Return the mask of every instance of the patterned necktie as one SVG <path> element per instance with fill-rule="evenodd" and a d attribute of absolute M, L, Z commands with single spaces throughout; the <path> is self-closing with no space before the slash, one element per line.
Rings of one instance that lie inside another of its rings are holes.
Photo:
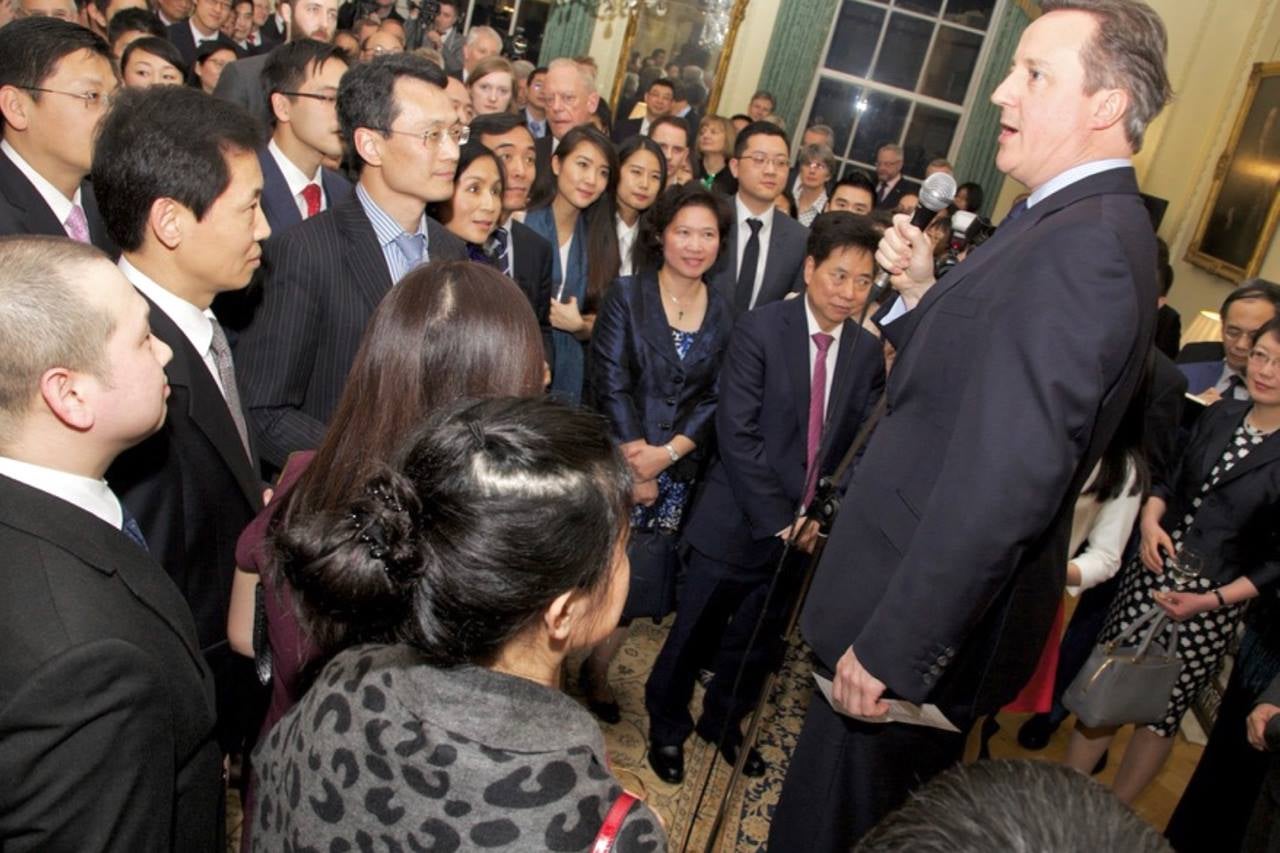
<path fill-rule="evenodd" d="M 1247 394 L 1240 396 L 1239 391 L 1244 388 L 1246 382 L 1238 375 L 1234 374 L 1229 377 L 1226 392 L 1222 396 L 1226 399 L 1232 400 L 1239 399 L 1249 399 Z"/>
<path fill-rule="evenodd" d="M 485 246 L 485 253 L 495 267 L 507 275 L 511 277 L 510 258 L 508 250 L 508 243 L 509 239 L 507 229 L 499 227 L 491 235 Z"/>
<path fill-rule="evenodd" d="M 73 205 L 71 210 L 64 224 L 67 233 L 72 239 L 86 244 L 91 242 L 86 215 L 81 205 Z"/>
<path fill-rule="evenodd" d="M 406 260 L 406 272 L 412 270 L 422 263 L 425 253 L 425 240 L 423 235 L 419 233 L 412 234 L 402 233 L 394 238 L 394 242 Z"/>
<path fill-rule="evenodd" d="M 301 190 L 301 194 L 306 204 L 306 210 L 305 217 L 309 219 L 321 211 L 322 192 L 321 187 L 315 183 L 309 183 Z"/>
<path fill-rule="evenodd" d="M 251 466 L 254 462 L 250 447 L 247 428 L 240 401 L 232 357 L 225 334 L 217 320 L 212 322 L 213 332 L 210 348 L 214 358 L 225 401 Z"/>
<path fill-rule="evenodd" d="M 807 488 L 803 503 L 807 506 L 813 497 L 818 479 L 816 470 L 825 417 L 825 401 L 827 377 L 827 355 L 834 338 L 831 334 L 819 332 L 811 336 L 817 350 L 811 381 L 808 419 L 806 465 L 806 476 Z"/>
<path fill-rule="evenodd" d="M 745 313 L 751 308 L 757 274 L 760 246 L 759 234 L 763 224 L 762 220 L 749 217 L 746 221 L 751 230 L 751 235 L 746 244 L 740 266 L 734 297 L 734 307 L 737 314 Z"/>
<path fill-rule="evenodd" d="M 122 526 L 121 530 L 126 536 L 145 551 L 149 551 L 148 545 L 139 525 L 135 517 L 122 505 L 123 515 Z"/>

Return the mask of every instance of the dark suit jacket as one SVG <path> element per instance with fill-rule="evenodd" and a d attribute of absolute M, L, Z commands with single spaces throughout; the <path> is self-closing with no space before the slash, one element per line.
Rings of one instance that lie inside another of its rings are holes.
<path fill-rule="evenodd" d="M 278 235 L 303 221 L 284 176 L 274 158 L 264 145 L 257 153 L 264 178 L 261 204 L 273 235 Z M 335 170 L 323 168 L 320 182 L 330 208 L 350 198 L 354 190 L 352 184 Z"/>
<path fill-rule="evenodd" d="M 716 422 L 717 454 L 683 533 L 688 544 L 718 562 L 756 569 L 767 564 L 776 534 L 793 521 L 807 485 L 806 457 L 810 398 L 809 333 L 803 296 L 770 304 L 741 316 L 735 325 L 722 368 Z M 827 403 L 824 451 L 819 467 L 823 475 L 832 473 L 882 392 L 885 376 L 882 342 L 851 320 L 844 323 Z"/>
<path fill-rule="evenodd" d="M 624 119 L 614 123 L 612 138 L 615 143 L 620 144 L 631 137 L 639 134 L 643 122 L 643 118 L 637 118 L 633 119 Z"/>
<path fill-rule="evenodd" d="M 528 209 L 533 209 L 545 206 L 553 199 L 556 191 L 555 180 L 551 164 L 554 140 L 549 127 L 545 136 L 535 138 L 535 154 L 536 176 L 529 196 Z"/>
<path fill-rule="evenodd" d="M 259 31 L 262 40 L 265 45 L 275 45 L 283 42 L 285 38 L 284 28 L 277 23 L 276 15 L 272 14 L 268 18 Z"/>
<path fill-rule="evenodd" d="M 699 446 L 690 462 L 705 458 L 713 432 L 713 421 L 717 402 L 720 365 L 732 326 L 728 305 L 709 287 L 706 314 L 696 339 L 683 360 L 677 354 L 654 272 L 619 278 L 605 295 L 593 331 L 589 364 L 597 408 L 608 417 L 614 435 L 621 443 L 639 439 L 660 447 L 681 433 Z"/>
<path fill-rule="evenodd" d="M 1072 184 L 1040 202 L 938 281 L 911 312 L 882 328 L 898 352 L 887 386 L 888 408 L 855 471 L 809 593 L 802 620 L 804 634 L 824 664 L 832 668 L 850 645 L 868 671 L 904 699 L 936 701 L 959 720 L 994 711 L 1015 697 L 1034 669 L 1064 589 L 1068 542 L 1075 501 L 1088 475 L 1112 436 L 1140 380 L 1153 334 L 1157 287 L 1155 238 L 1131 168 L 1103 172 Z"/>
<path fill-rule="evenodd" d="M 227 645 L 227 611 L 235 566 L 234 549 L 240 533 L 260 510 L 263 487 L 245 451 L 224 398 L 199 353 L 169 317 L 152 302 L 150 318 L 153 333 L 173 350 L 174 356 L 165 369 L 171 391 L 164 427 L 157 433 L 119 456 L 108 472 L 108 482 L 139 523 L 151 551 L 183 593 L 195 617 L 200 646 L 206 652 Z"/>
<path fill-rule="evenodd" d="M 215 96 L 241 105 L 259 120 L 263 134 L 263 144 L 270 138 L 272 114 L 269 102 L 264 91 L 261 76 L 271 51 L 270 49 L 264 52 L 232 62 L 224 67 L 214 91 Z"/>
<path fill-rule="evenodd" d="M 874 209 L 894 211 L 903 196 L 909 193 L 918 193 L 920 185 L 903 176 L 890 190 L 883 201 L 877 200 L 874 205 Z M 872 177 L 878 188 L 879 182 L 873 173 Z M 791 188 L 790 182 L 787 188 Z"/>
<path fill-rule="evenodd" d="M 147 554 L 118 530 L 69 503 L 5 477 L 0 477 L 0 549 L 6 564 L 0 575 L 0 779 L 0 847 L 7 851 L 223 851 L 221 754 L 214 737 L 213 683 L 199 651 L 191 615 L 174 584 Z"/>
<path fill-rule="evenodd" d="M 1157 314 L 1157 325 L 1155 335 L 1155 346 L 1170 359 L 1176 359 L 1180 348 L 1181 326 L 1180 314 L 1166 303 L 1159 307 Z"/>
<path fill-rule="evenodd" d="M 1210 558 L 1203 574 L 1220 586 L 1244 575 L 1259 589 L 1280 577 L 1280 434 L 1273 434 L 1230 469 L 1219 475 L 1218 483 L 1201 496 L 1200 491 L 1251 405 L 1248 401 L 1222 400 L 1207 408 L 1197 420 L 1179 463 L 1169 475 L 1153 481 L 1152 494 L 1168 503 L 1162 524 L 1169 531 L 1186 515 L 1194 514 L 1194 521 L 1184 534 L 1181 542 Z M 1193 509 L 1192 500 L 1202 496 L 1200 508 Z"/>
<path fill-rule="evenodd" d="M 1214 361 L 1194 362 L 1180 362 L 1176 366 L 1187 379 L 1189 391 L 1194 394 L 1199 394 L 1211 388 L 1221 379 L 1225 365 L 1225 360 Z"/>
<path fill-rule="evenodd" d="M 451 30 L 444 36 L 441 53 L 445 63 L 444 68 L 447 75 L 461 78 L 463 69 L 463 50 L 465 38 L 456 28 Z"/>
<path fill-rule="evenodd" d="M 168 26 L 168 38 L 178 50 L 186 64 L 186 70 L 188 74 L 194 73 L 192 67 L 197 55 L 198 47 L 194 40 L 189 22 L 185 20 Z M 237 56 L 243 55 L 241 49 L 230 39 L 221 33 L 218 33 L 217 37 L 206 41 L 215 41 L 236 51 Z"/>
<path fill-rule="evenodd" d="M 43 198 L 27 178 L 7 156 L 0 154 L 0 235 L 42 235 L 66 237 L 68 233 Z M 120 251 L 109 235 L 97 205 L 91 183 L 86 179 L 81 185 L 81 203 L 84 210 L 90 233 L 91 242 L 115 260 Z"/>
<path fill-rule="evenodd" d="M 262 459 L 280 469 L 290 452 L 317 447 L 345 386 L 346 378 L 370 316 L 393 283 L 374 230 L 356 195 L 266 242 L 262 303 L 238 340 L 236 352 L 237 371 L 246 417 L 256 425 Z M 429 258 L 434 261 L 467 259 L 465 244 L 428 217 Z"/>
<path fill-rule="evenodd" d="M 770 233 L 763 281 L 752 307 L 759 307 L 783 298 L 787 293 L 804 291 L 803 268 L 809 230 L 787 215 L 775 212 Z M 708 282 L 721 294 L 732 313 L 738 274 L 738 229 L 735 215 L 735 221 L 725 246 L 709 274 Z M 729 199 L 731 207 L 736 203 Z"/>
<path fill-rule="evenodd" d="M 1168 472 L 1177 461 L 1180 449 L 1180 429 L 1188 384 L 1186 379 L 1175 364 L 1158 349 L 1154 349 L 1152 354 L 1153 360 L 1153 369 L 1144 424 L 1144 440 L 1146 447 L 1148 464 L 1154 480 L 1169 477 Z"/>
<path fill-rule="evenodd" d="M 551 325 L 549 319 L 549 308 L 553 292 L 553 273 L 555 250 L 543 237 L 524 224 L 513 220 L 510 227 L 510 238 L 514 256 L 513 278 L 531 304 L 542 333 L 544 350 L 549 365 L 554 362 Z"/>

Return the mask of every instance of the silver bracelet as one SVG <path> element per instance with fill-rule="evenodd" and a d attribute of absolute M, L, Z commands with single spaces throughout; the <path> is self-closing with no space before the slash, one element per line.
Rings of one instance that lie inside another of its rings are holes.
<path fill-rule="evenodd" d="M 681 457 L 680 453 L 675 450 L 671 443 L 663 444 L 663 449 L 665 449 L 669 455 L 670 459 L 672 463 L 678 462 Z"/>

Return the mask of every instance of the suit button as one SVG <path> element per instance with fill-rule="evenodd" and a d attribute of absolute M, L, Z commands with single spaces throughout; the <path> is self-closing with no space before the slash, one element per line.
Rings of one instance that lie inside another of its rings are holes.
<path fill-rule="evenodd" d="M 942 670 L 940 666 L 935 664 L 929 668 L 929 673 L 934 679 L 941 674 Z"/>
<path fill-rule="evenodd" d="M 668 406 L 672 406 L 676 405 L 676 398 L 672 397 L 667 397 L 665 402 Z"/>
<path fill-rule="evenodd" d="M 671 424 L 668 422 L 663 422 L 659 424 L 659 428 L 663 430 L 667 430 L 671 428 Z"/>

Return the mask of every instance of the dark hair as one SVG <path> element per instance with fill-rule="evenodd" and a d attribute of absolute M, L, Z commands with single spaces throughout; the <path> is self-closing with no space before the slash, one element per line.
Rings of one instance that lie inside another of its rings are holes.
<path fill-rule="evenodd" d="M 684 118 L 670 115 L 660 117 L 652 122 L 649 127 L 648 132 L 649 137 L 652 138 L 654 131 L 660 127 L 665 125 L 674 127 L 684 133 L 686 147 L 692 146 L 692 135 L 688 123 Z"/>
<path fill-rule="evenodd" d="M 1157 270 L 1160 277 L 1161 296 L 1168 296 L 1174 282 L 1174 272 L 1170 260 L 1170 249 L 1166 241 L 1157 235 L 1156 239 L 1157 247 Z"/>
<path fill-rule="evenodd" d="M 82 50 L 98 54 L 109 62 L 113 60 L 107 42 L 95 33 L 77 24 L 48 16 L 39 16 L 14 20 L 0 29 L 0 86 L 7 85 L 26 89 L 33 100 L 39 100 L 42 95 L 27 88 L 40 86 L 53 74 L 64 57 Z"/>
<path fill-rule="evenodd" d="M 635 245 L 635 270 L 640 271 L 657 271 L 664 263 L 663 237 L 666 229 L 682 209 L 693 206 L 703 207 L 711 211 L 716 217 L 720 240 L 717 255 L 723 253 L 734 224 L 734 213 L 727 199 L 703 187 L 700 182 L 692 181 L 685 184 L 672 187 L 663 192 L 640 220 L 640 226 Z"/>
<path fill-rule="evenodd" d="M 650 83 L 644 90 L 646 94 L 655 87 L 662 86 L 668 88 L 674 96 L 676 87 L 676 83 L 672 79 L 665 77 L 659 77 Z"/>
<path fill-rule="evenodd" d="M 834 190 L 842 186 L 848 186 L 867 190 L 871 193 L 874 201 L 876 194 L 876 187 L 875 183 L 865 171 L 861 169 L 855 168 L 847 172 L 835 183 L 832 194 L 834 195 Z"/>
<path fill-rule="evenodd" d="M 438 0 L 437 5 L 442 6 L 447 5 L 453 7 L 458 12 L 461 8 L 461 0 Z"/>
<path fill-rule="evenodd" d="M 780 198 L 787 203 L 787 210 L 783 212 L 794 219 L 797 214 L 797 203 L 793 193 L 790 187 L 784 187 L 775 199 L 776 206 L 776 198 Z"/>
<path fill-rule="evenodd" d="M 1269 334 L 1273 335 L 1280 339 L 1280 316 L 1269 321 L 1257 330 L 1253 335 L 1251 341 L 1254 346 L 1264 337 Z"/>
<path fill-rule="evenodd" d="M 258 120 L 241 106 L 186 87 L 162 86 L 122 91 L 100 125 L 94 151 L 91 174 L 100 210 L 112 238 L 125 252 L 141 248 L 152 204 L 159 198 L 170 198 L 189 209 L 199 221 L 231 182 L 226 156 L 231 151 L 254 152 L 261 139 Z"/>
<path fill-rule="evenodd" d="M 984 201 L 984 192 L 982 186 L 976 182 L 967 182 L 960 185 L 957 189 L 957 195 L 961 189 L 967 191 L 967 211 L 980 212 Z"/>
<path fill-rule="evenodd" d="M 749 142 L 753 137 L 761 135 L 776 137 L 787 143 L 787 136 L 784 130 L 766 119 L 753 122 L 739 132 L 735 143 L 733 155 L 734 159 L 740 159 L 747 149 Z"/>
<path fill-rule="evenodd" d="M 749 123 L 752 121 L 750 117 L 751 116 L 741 113 L 731 115 L 729 120 L 732 122 L 737 120 L 741 120 L 745 121 Z"/>
<path fill-rule="evenodd" d="M 335 624 L 344 630 L 344 644 L 372 639 L 408 641 L 436 666 L 491 663 L 508 643 L 538 619 L 555 597 L 572 590 L 603 593 L 609 589 L 615 549 L 629 522 L 631 477 L 602 417 L 587 410 L 533 397 L 464 403 L 437 415 L 408 441 L 390 466 L 358 481 L 354 498 L 333 511 L 292 515 L 275 536 L 275 553 L 282 569 L 300 595 L 304 624 L 323 641 Z"/>
<path fill-rule="evenodd" d="M 128 32 L 144 32 L 151 36 L 166 38 L 167 31 L 160 19 L 153 13 L 145 9 L 131 7 L 118 11 L 110 20 L 107 30 L 107 42 L 112 46 L 123 35 Z M 181 63 L 177 67 L 181 68 Z"/>
<path fill-rule="evenodd" d="M 547 66 L 537 66 L 530 73 L 528 79 L 530 82 L 536 76 L 543 76 L 547 74 L 549 70 Z"/>
<path fill-rule="evenodd" d="M 994 850 L 1057 851 L 1124 851 L 1128 853 L 1171 853 L 1171 848 L 1159 833 L 1121 802 L 1109 789 L 1086 775 L 1061 765 L 1042 761 L 998 759 L 954 765 L 911 794 L 905 805 L 890 814 L 858 842 L 856 853 L 987 853 Z"/>
<path fill-rule="evenodd" d="M 239 55 L 236 48 L 228 42 L 220 40 L 216 40 L 203 43 L 196 48 L 196 53 L 192 65 L 192 77 L 195 77 L 195 67 L 208 59 L 214 54 L 225 51 L 230 52 L 235 56 Z M 194 87 L 200 85 L 198 80 L 192 79 L 191 83 Z"/>
<path fill-rule="evenodd" d="M 806 257 L 812 258 L 815 264 L 821 265 L 836 250 L 848 248 L 859 248 L 874 258 L 880 239 L 881 233 L 869 216 L 855 214 L 847 211 L 834 211 L 818 215 L 810 225 L 805 253 Z"/>
<path fill-rule="evenodd" d="M 1252 278 L 1246 280 L 1229 294 L 1221 305 L 1220 314 L 1223 323 L 1225 323 L 1229 307 L 1237 301 L 1246 300 L 1264 300 L 1270 302 L 1280 313 L 1280 286 L 1263 278 Z"/>
<path fill-rule="evenodd" d="M 519 113 L 495 113 L 475 116 L 470 123 L 470 137 L 474 139 L 486 135 L 493 136 L 505 134 L 519 127 L 527 130 L 527 124 L 522 111 Z"/>
<path fill-rule="evenodd" d="M 579 215 L 586 217 L 588 270 L 585 294 L 581 310 L 590 313 L 603 297 L 608 287 L 617 276 L 620 264 L 614 209 L 614 202 L 619 170 L 618 154 L 609 138 L 591 125 L 581 125 L 568 130 L 553 154 L 563 163 L 580 144 L 591 144 L 604 154 L 611 170 L 605 190 L 597 200 Z"/>
<path fill-rule="evenodd" d="M 333 60 L 349 64 L 345 52 L 333 44 L 309 38 L 304 38 L 288 42 L 277 47 L 270 52 L 261 72 L 261 83 L 267 101 L 271 124 L 275 125 L 277 120 L 274 110 L 270 105 L 272 95 L 281 92 L 297 91 L 312 74 L 320 72 L 326 62 Z"/>
<path fill-rule="evenodd" d="M 759 99 L 767 99 L 771 105 L 771 112 L 776 106 L 776 100 L 773 94 L 765 90 L 759 90 L 754 93 L 750 99 L 752 101 Z"/>
<path fill-rule="evenodd" d="M 1096 476 L 1083 493 L 1093 495 L 1099 503 L 1121 497 L 1131 464 L 1135 472 L 1134 484 L 1128 493 L 1132 495 L 1145 495 L 1150 485 L 1150 468 L 1148 462 L 1146 435 L 1147 429 L 1147 413 L 1150 407 L 1155 367 L 1154 350 L 1148 354 L 1139 383 L 1124 412 L 1111 439 L 1099 459 Z"/>
<path fill-rule="evenodd" d="M 122 75 L 128 66 L 129 60 L 135 52 L 143 52 L 159 58 L 174 67 L 180 74 L 184 74 L 184 61 L 176 47 L 166 38 L 160 38 L 152 36 L 144 36 L 132 42 L 125 50 L 121 57 L 120 64 L 120 71 Z"/>
<path fill-rule="evenodd" d="M 344 143 L 358 171 L 363 168 L 364 160 L 355 152 L 354 135 L 357 128 L 375 129 L 380 131 L 389 127 L 399 115 L 399 107 L 394 98 L 394 84 L 401 78 L 417 79 L 444 90 L 448 81 L 441 69 L 427 60 L 412 53 L 378 55 L 370 61 L 356 64 L 343 76 L 338 92 L 337 109 Z"/>

